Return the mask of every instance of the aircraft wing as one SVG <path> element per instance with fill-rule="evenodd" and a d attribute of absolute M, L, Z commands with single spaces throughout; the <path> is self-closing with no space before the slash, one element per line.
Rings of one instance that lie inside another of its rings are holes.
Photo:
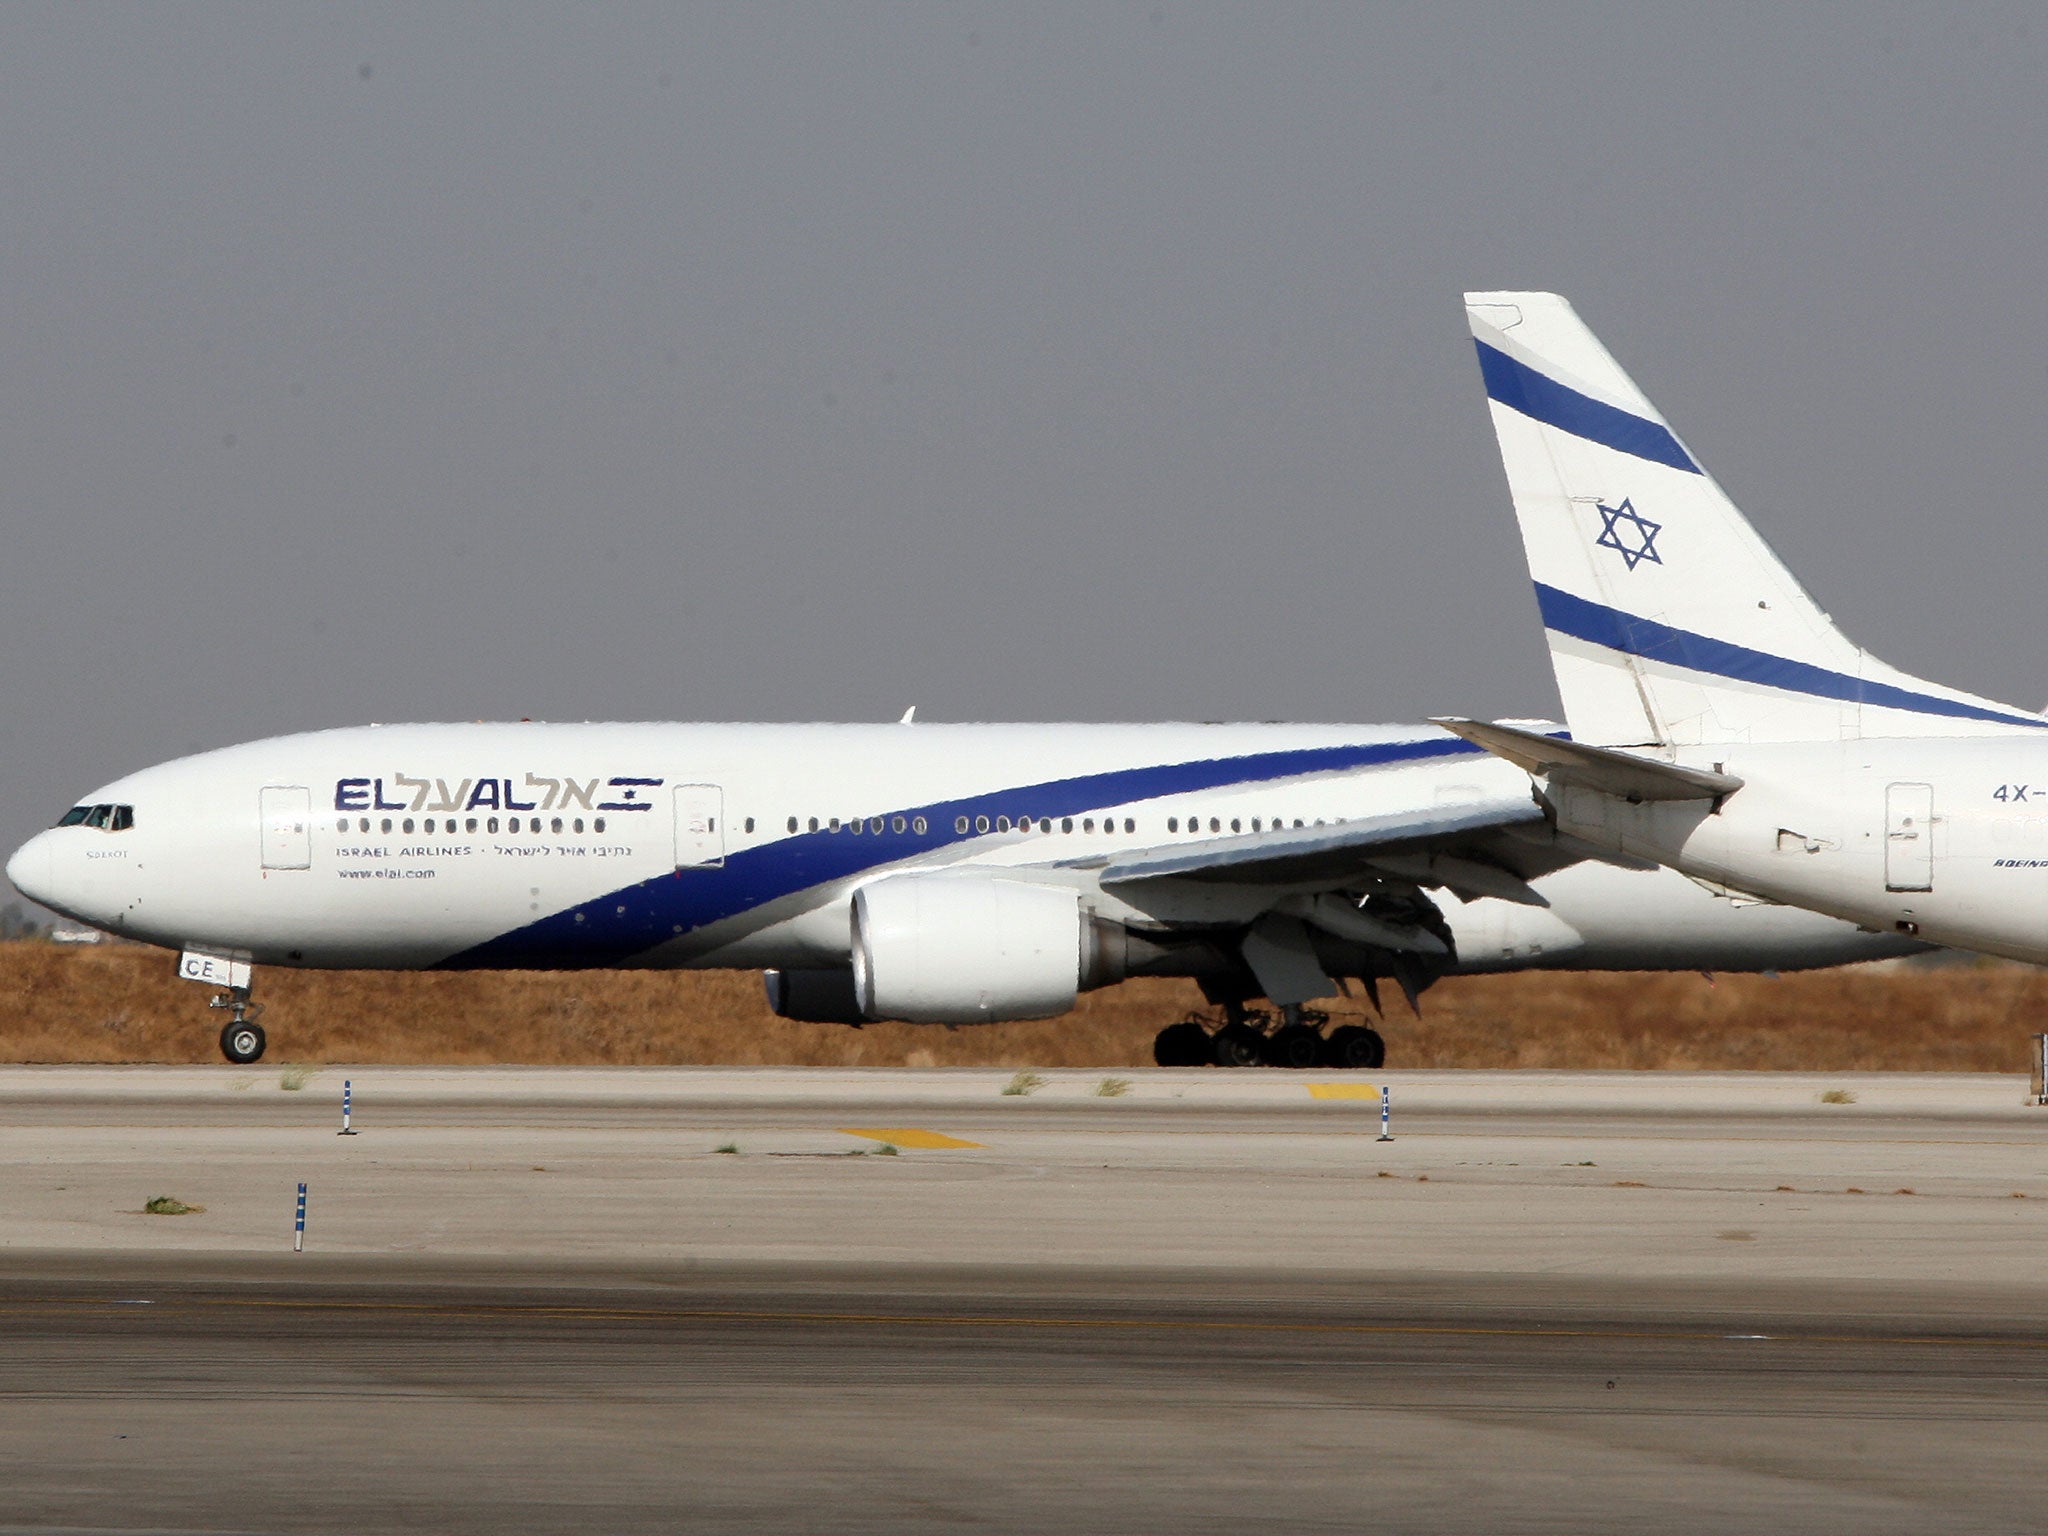
<path fill-rule="evenodd" d="M 1527 880 L 1585 856 L 1582 851 L 1556 848 L 1547 835 L 1544 815 L 1527 793 L 1441 804 L 1324 825 L 1201 838 L 1132 851 L 1098 861 L 1075 861 L 1077 866 L 1098 868 L 1102 885 L 1131 885 L 1154 880 L 1187 879 L 1288 887 L 1297 890 L 1336 889 L 1364 877 L 1387 876 L 1447 887 L 1466 897 L 1491 896 L 1528 905 L 1548 905 Z"/>

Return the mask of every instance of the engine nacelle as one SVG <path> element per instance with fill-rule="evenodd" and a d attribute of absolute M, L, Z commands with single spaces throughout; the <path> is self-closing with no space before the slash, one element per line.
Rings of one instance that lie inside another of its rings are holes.
<path fill-rule="evenodd" d="M 852 971 L 844 969 L 772 969 L 762 972 L 769 1008 L 778 1016 L 795 1021 L 859 1025 L 867 1021 L 856 996 Z"/>
<path fill-rule="evenodd" d="M 858 887 L 852 901 L 853 988 L 867 1018 L 939 1023 L 974 1023 L 1049 1017 L 1071 1010 L 1080 991 L 1122 979 L 1125 969 L 1124 929 L 1084 913 L 1074 888 L 1039 884 L 987 871 L 906 872 Z"/>

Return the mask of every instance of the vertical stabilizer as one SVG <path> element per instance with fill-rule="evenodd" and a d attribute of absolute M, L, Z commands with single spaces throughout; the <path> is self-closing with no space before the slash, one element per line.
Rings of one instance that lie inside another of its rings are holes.
<path fill-rule="evenodd" d="M 1889 736 L 1974 735 L 2048 725 L 2042 718 L 1900 673 L 1854 645 L 1815 603 L 1562 297 L 1543 293 L 1473 293 L 1465 301 L 1568 725 L 1577 740 L 1601 745 L 1658 746 Z"/>

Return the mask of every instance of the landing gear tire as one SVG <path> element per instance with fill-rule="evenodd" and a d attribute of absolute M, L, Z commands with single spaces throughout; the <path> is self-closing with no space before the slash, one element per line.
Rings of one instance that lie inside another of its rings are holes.
<path fill-rule="evenodd" d="M 230 1022 L 222 1029 L 219 1040 L 220 1049 L 228 1061 L 238 1064 L 251 1064 L 261 1059 L 268 1043 L 263 1029 L 252 1021 Z"/>
<path fill-rule="evenodd" d="M 1266 1038 L 1248 1025 L 1234 1022 L 1225 1024 L 1211 1039 L 1213 1058 L 1217 1065 L 1225 1067 L 1250 1067 L 1264 1063 Z"/>
<path fill-rule="evenodd" d="M 1324 1043 L 1324 1060 L 1329 1067 L 1344 1069 L 1377 1069 L 1385 1064 L 1385 1042 L 1376 1030 L 1358 1025 L 1344 1025 L 1333 1031 Z"/>
<path fill-rule="evenodd" d="M 1292 1069 L 1306 1069 L 1315 1067 L 1322 1061 L 1325 1041 L 1316 1031 L 1304 1025 L 1288 1025 L 1277 1031 L 1265 1041 L 1265 1058 L 1270 1065 Z"/>
<path fill-rule="evenodd" d="M 1192 1020 L 1184 1020 L 1161 1030 L 1154 1040 L 1154 1055 L 1156 1064 L 1161 1067 L 1192 1067 L 1210 1065 L 1215 1057 L 1208 1032 L 1201 1024 Z"/>

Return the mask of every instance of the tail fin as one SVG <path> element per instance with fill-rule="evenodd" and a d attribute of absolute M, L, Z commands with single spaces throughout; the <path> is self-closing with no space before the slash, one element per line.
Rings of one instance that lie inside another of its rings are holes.
<path fill-rule="evenodd" d="M 2048 725 L 2048 720 L 1898 672 L 1854 645 L 1820 609 L 1563 299 L 1543 292 L 1467 294 L 1468 315 L 1568 723 L 1576 740 L 1601 745 L 1676 745 L 1983 734 Z"/>

